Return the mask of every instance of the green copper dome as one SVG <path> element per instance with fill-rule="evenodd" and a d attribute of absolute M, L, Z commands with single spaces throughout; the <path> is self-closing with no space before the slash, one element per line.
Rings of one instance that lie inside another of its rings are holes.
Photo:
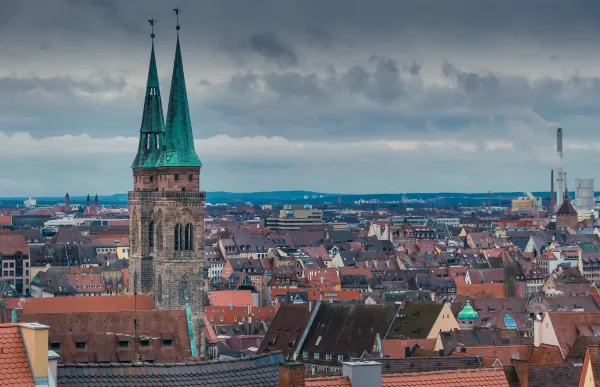
<path fill-rule="evenodd" d="M 458 318 L 460 320 L 477 320 L 479 316 L 478 315 L 477 311 L 474 310 L 469 301 L 467 301 L 467 303 L 464 307 L 460 313 L 459 311 Z"/>

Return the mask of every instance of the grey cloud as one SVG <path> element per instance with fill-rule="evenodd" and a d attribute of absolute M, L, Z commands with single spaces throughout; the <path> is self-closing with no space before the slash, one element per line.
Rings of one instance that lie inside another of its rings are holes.
<path fill-rule="evenodd" d="M 271 32 L 266 33 L 256 34 L 249 37 L 246 41 L 242 43 L 242 47 L 260 55 L 267 60 L 272 61 L 283 67 L 287 67 L 295 65 L 297 62 L 297 58 L 295 52 L 289 47 L 279 40 L 275 34 Z"/>
<path fill-rule="evenodd" d="M 231 79 L 228 86 L 230 90 L 240 93 L 243 93 L 255 86 L 258 78 L 255 74 L 244 74 L 246 75 L 235 74 Z"/>
<path fill-rule="evenodd" d="M 109 92 L 118 92 L 124 89 L 126 82 L 123 78 L 115 78 L 111 76 L 102 76 L 96 82 L 76 80 L 66 77 L 60 77 L 42 78 L 36 77 L 28 78 L 6 77 L 0 78 L 0 95 L 6 92 L 13 93 L 27 93 L 36 90 L 42 90 L 49 93 L 73 96 L 78 92 L 89 94 Z"/>
<path fill-rule="evenodd" d="M 318 97 L 322 94 L 320 89 L 318 77 L 314 74 L 303 75 L 296 73 L 286 72 L 281 74 L 275 73 L 271 73 L 264 76 L 264 80 L 267 86 L 281 96 L 288 97 L 301 97 L 314 98 Z"/>

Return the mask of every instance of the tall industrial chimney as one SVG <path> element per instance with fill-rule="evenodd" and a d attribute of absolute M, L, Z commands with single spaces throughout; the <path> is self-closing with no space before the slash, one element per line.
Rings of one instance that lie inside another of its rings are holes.
<path fill-rule="evenodd" d="M 554 193 L 555 195 L 554 188 L 554 171 L 552 168 L 551 173 L 551 190 L 550 194 L 549 211 L 550 214 L 553 215 L 555 211 L 555 200 Z"/>
<path fill-rule="evenodd" d="M 556 203 L 556 209 L 560 208 L 563 202 L 564 192 L 564 179 L 563 166 L 564 168 L 563 161 L 563 133 L 561 128 L 558 128 L 557 133 L 557 150 L 559 159 L 559 163 L 557 180 Z"/>

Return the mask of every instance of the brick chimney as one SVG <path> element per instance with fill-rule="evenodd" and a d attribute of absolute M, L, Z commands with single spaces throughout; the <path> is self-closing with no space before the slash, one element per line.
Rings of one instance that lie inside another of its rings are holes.
<path fill-rule="evenodd" d="M 528 377 L 529 365 L 528 361 L 518 360 L 513 360 L 514 364 L 520 384 L 521 387 L 528 387 Z"/>
<path fill-rule="evenodd" d="M 305 387 L 304 378 L 304 364 L 300 362 L 287 361 L 279 364 L 279 387 Z"/>

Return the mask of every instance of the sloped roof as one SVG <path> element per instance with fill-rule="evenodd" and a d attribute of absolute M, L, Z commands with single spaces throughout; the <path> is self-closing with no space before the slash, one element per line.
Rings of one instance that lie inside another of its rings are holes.
<path fill-rule="evenodd" d="M 20 252 L 24 255 L 29 255 L 29 247 L 23 235 L 11 233 L 6 234 L 2 233 L 0 236 L 0 255 L 13 255 L 18 252 Z"/>
<path fill-rule="evenodd" d="M 530 365 L 553 364 L 559 364 L 563 363 L 563 359 L 559 347 L 545 344 L 542 344 L 538 347 L 534 347 L 530 360 Z"/>
<path fill-rule="evenodd" d="M 306 377 L 304 386 L 307 387 L 352 387 L 350 381 L 347 376 L 331 376 L 327 377 L 323 377 L 307 378 Z"/>
<path fill-rule="evenodd" d="M 580 362 L 579 364 L 561 364 L 539 365 L 530 365 L 528 372 L 528 387 L 544 387 L 567 386 L 577 386 L 579 383 L 579 379 L 583 368 Z"/>
<path fill-rule="evenodd" d="M 136 296 L 130 295 L 119 295 L 96 297 L 62 297 L 40 298 L 14 298 L 5 300 L 7 307 L 11 309 L 21 308 L 23 313 L 28 314 L 33 313 L 37 314 L 56 313 L 108 312 L 131 311 L 137 309 L 138 311 L 145 310 L 153 310 L 153 295 L 148 295 L 140 294 Z"/>
<path fill-rule="evenodd" d="M 50 327 L 49 338 L 51 342 L 60 343 L 60 349 L 55 351 L 60 355 L 59 363 L 100 362 L 110 362 L 131 361 L 139 357 L 140 360 L 152 360 L 158 362 L 170 362 L 187 361 L 192 360 L 187 318 L 185 310 L 152 310 L 148 311 L 97 312 L 93 313 L 66 313 L 22 314 L 18 320 L 25 322 L 38 322 Z M 146 337 L 149 341 L 148 347 L 141 347 L 139 341 Z M 85 350 L 76 350 L 78 342 L 85 342 Z M 122 340 L 129 343 L 125 349 L 119 345 Z M 171 340 L 170 345 L 164 345 L 163 340 Z M 137 320 L 137 328 L 133 324 Z"/>
<path fill-rule="evenodd" d="M 384 338 L 384 339 L 401 338 L 426 338 L 430 332 L 438 317 L 441 312 L 444 305 L 440 303 L 415 301 L 407 301 L 403 309 L 399 310 L 397 315 Z"/>
<path fill-rule="evenodd" d="M 129 364 L 121 363 L 99 364 L 67 364 L 59 365 L 57 371 L 58 385 L 62 387 L 74 387 L 98 385 L 130 387 L 138 386 L 155 387 L 164 386 L 195 387 L 206 386 L 217 387 L 234 386 L 257 387 L 278 387 L 278 364 L 284 360 L 281 352 L 234 360 L 213 363 L 203 362 L 161 364 L 143 363 Z"/>
<path fill-rule="evenodd" d="M 549 312 L 547 317 L 549 317 L 557 337 L 563 356 L 566 357 L 577 338 L 580 333 L 580 330 L 591 325 L 597 325 L 600 320 L 600 312 L 579 312 L 575 313 L 571 312 Z"/>
<path fill-rule="evenodd" d="M 508 383 L 506 377 L 502 368 L 485 368 L 479 369 L 444 371 L 415 373 L 394 375 L 384 375 L 382 379 L 382 387 L 420 387 L 441 386 L 482 387 L 508 387 Z"/>
<path fill-rule="evenodd" d="M 250 290 L 221 290 L 217 291 L 211 291 L 209 294 L 209 299 L 212 306 L 227 306 L 231 305 L 238 306 L 254 305 L 254 300 L 252 294 Z"/>
<path fill-rule="evenodd" d="M 360 356 L 366 351 L 371 353 L 377 333 L 382 338 L 394 318 L 396 309 L 373 305 L 322 304 L 319 309 L 311 326 L 302 349 L 307 351 L 324 353 L 329 352 L 335 354 L 346 354 L 352 356 Z"/>
<path fill-rule="evenodd" d="M 286 359 L 293 351 L 307 325 L 310 315 L 309 306 L 306 302 L 302 304 L 284 304 L 280 306 L 259 348 L 258 353 L 270 352 L 280 350 Z"/>
<path fill-rule="evenodd" d="M 421 348 L 429 350 L 434 350 L 436 343 L 436 339 L 408 339 L 404 340 L 398 339 L 391 339 L 389 340 L 381 340 L 381 350 L 384 356 L 392 358 L 404 358 L 406 353 L 405 351 L 407 346 L 412 349 L 415 345 Z"/>
<path fill-rule="evenodd" d="M 30 368 L 25 346 L 20 330 L 19 325 L 15 324 L 0 324 L 0 385 L 5 386 L 18 386 L 25 387 L 34 386 L 33 376 Z"/>
<path fill-rule="evenodd" d="M 556 215 L 571 216 L 577 216 L 577 212 L 569 200 L 565 200 L 562 204 L 558 211 L 557 210 Z"/>
<path fill-rule="evenodd" d="M 475 369 L 484 367 L 480 356 L 453 356 L 451 357 L 422 357 L 400 358 L 380 358 L 375 361 L 382 363 L 382 374 L 392 374 L 409 373 L 434 371 L 468 369 Z"/>

